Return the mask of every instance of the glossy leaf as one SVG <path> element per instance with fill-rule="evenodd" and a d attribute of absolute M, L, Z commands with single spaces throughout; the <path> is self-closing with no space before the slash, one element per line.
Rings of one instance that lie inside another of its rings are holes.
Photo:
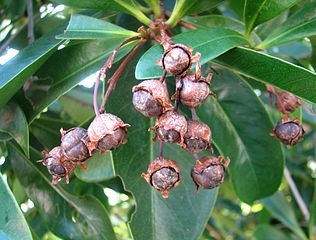
<path fill-rule="evenodd" d="M 131 102 L 132 94 L 131 90 L 132 86 L 138 84 L 133 75 L 136 63 L 140 55 L 139 53 L 123 74 L 115 90 L 110 97 L 106 111 L 116 114 L 124 121 L 132 125 L 128 130 L 127 138 L 128 142 L 116 150 L 112 151 L 114 162 L 115 170 L 118 175 L 123 179 L 125 188 L 133 193 L 134 198 L 136 202 L 136 211 L 132 216 L 130 227 L 134 239 L 198 239 L 203 230 L 216 199 L 217 193 L 217 189 L 211 190 L 202 190 L 197 193 L 194 192 L 194 185 L 190 177 L 190 170 L 195 161 L 190 155 L 177 146 L 166 144 L 164 152 L 164 156 L 177 161 L 181 169 L 181 174 L 182 178 L 180 186 L 170 192 L 169 199 L 163 199 L 161 194 L 150 188 L 143 178 L 140 177 L 141 173 L 146 171 L 149 164 L 153 159 L 157 157 L 158 145 L 152 143 L 152 139 L 153 135 L 148 132 L 148 128 L 155 123 L 149 120 L 136 111 Z"/>
<path fill-rule="evenodd" d="M 133 0 L 96 0 L 92 1 L 88 0 L 79 0 L 81 1 L 73 0 L 52 0 L 52 2 L 80 8 L 96 9 L 111 10 L 115 10 L 119 12 L 124 12 L 132 15 L 138 19 L 141 22 L 147 25 L 149 25 L 151 21 L 143 13 L 138 7 Z"/>
<path fill-rule="evenodd" d="M 184 19 L 200 29 L 217 28 L 221 28 L 230 29 L 244 35 L 245 30 L 245 26 L 244 23 L 234 18 L 226 16 L 220 15 L 204 15 L 206 16 L 191 17 L 187 17 Z M 256 33 L 252 33 L 251 36 L 256 43 L 260 43 L 261 41 L 259 37 L 258 37 Z"/>
<path fill-rule="evenodd" d="M 209 125 L 212 130 L 212 137 L 215 145 L 222 155 L 230 157 L 231 161 L 229 168 L 232 183 L 235 191 L 239 198 L 243 201 L 250 204 L 255 200 L 268 196 L 275 192 L 280 185 L 283 174 L 284 157 L 281 145 L 279 141 L 268 134 L 273 130 L 273 125 L 262 103 L 248 84 L 236 75 L 222 70 L 218 70 L 221 75 L 214 75 L 211 89 L 217 94 L 217 98 L 208 99 L 201 107 L 197 109 L 197 114 L 201 120 Z"/>
<path fill-rule="evenodd" d="M 215 59 L 214 62 L 219 64 L 241 74 L 261 82 L 268 83 L 273 85 L 283 90 L 291 92 L 299 97 L 311 102 L 316 103 L 316 96 L 314 93 L 316 90 L 316 74 L 299 66 L 290 63 L 281 59 L 248 49 L 239 47 L 228 52 Z"/>
<path fill-rule="evenodd" d="M 36 73 L 38 80 L 33 82 L 33 84 L 26 93 L 26 95 L 32 104 L 32 111 L 30 111 L 28 117 L 31 121 L 48 106 L 54 101 L 78 84 L 80 81 L 99 70 L 113 49 L 120 44 L 121 40 L 119 39 L 114 40 L 109 38 L 108 40 L 92 41 L 91 42 L 67 47 L 58 52 Z M 117 61 L 128 53 L 136 42 L 132 42 L 121 49 L 117 55 L 115 61 Z"/>
<path fill-rule="evenodd" d="M 194 48 L 194 52 L 200 52 L 202 56 L 200 60 L 202 64 L 203 64 L 225 52 L 237 46 L 242 45 L 246 45 L 248 42 L 243 36 L 238 33 L 228 29 L 214 28 L 213 29 L 203 30 L 197 30 L 183 33 L 178 35 L 173 38 L 175 42 L 184 44 L 190 46 Z M 162 67 L 155 65 L 155 62 L 161 58 L 163 53 L 163 48 L 157 44 L 147 51 L 140 59 L 137 65 L 135 74 L 137 79 L 145 79 L 158 78 L 162 75 L 163 71 Z"/>
<path fill-rule="evenodd" d="M 188 15 L 197 14 L 202 12 L 209 11 L 209 10 L 214 8 L 223 2 L 225 0 L 199 0 L 189 9 L 186 15 Z"/>
<path fill-rule="evenodd" d="M 24 49 L 15 57 L 7 63 L 1 66 L 0 67 L 1 76 L 0 81 L 0 108 L 4 106 L 11 98 L 23 85 L 46 60 L 56 51 L 58 46 L 64 41 L 62 40 L 55 39 L 55 35 L 62 32 L 62 28 L 58 28 L 54 30 L 54 31 L 47 35 L 42 37 L 29 46 Z"/>
<path fill-rule="evenodd" d="M 115 39 L 117 38 L 122 39 L 138 35 L 138 33 L 131 31 L 125 29 L 118 26 L 102 20 L 95 18 L 83 15 L 76 14 L 72 16 L 68 25 L 64 33 L 56 37 L 59 39 Z"/>
<path fill-rule="evenodd" d="M 299 0 L 284 0 L 280 1 L 276 0 L 259 0 L 255 1 L 247 0 L 245 2 L 243 16 L 244 14 L 244 19 L 246 26 L 246 34 L 248 34 L 248 36 L 253 29 L 253 28 L 260 24 L 265 22 L 277 16 L 288 9 L 295 5 Z"/>
<path fill-rule="evenodd" d="M 0 194 L 1 198 L 0 211 L 0 239 L 6 240 L 15 239 L 20 239 L 31 240 L 32 238 L 30 230 L 24 217 L 10 189 L 3 179 L 3 178 L 0 172 Z"/>
<path fill-rule="evenodd" d="M 311 2 L 313 3 L 306 4 L 292 15 L 288 18 L 286 22 L 274 29 L 268 36 L 257 48 L 266 48 L 275 46 L 306 37 L 312 36 L 316 34 L 316 2 Z"/>
<path fill-rule="evenodd" d="M 75 172 L 76 176 L 83 181 L 88 182 L 99 182 L 107 180 L 114 177 L 115 176 L 115 172 L 114 170 L 112 153 L 101 154 L 100 152 L 96 152 L 86 163 L 86 166 L 89 168 L 86 171 L 81 168 L 77 168 Z"/>
<path fill-rule="evenodd" d="M 76 239 L 114 239 L 115 237 L 111 223 L 106 210 L 98 200 L 92 196 L 85 196 L 77 197 L 68 193 L 62 187 L 53 185 L 43 172 L 39 170 L 34 166 L 34 162 L 42 158 L 37 151 L 31 150 L 31 160 L 24 157 L 13 144 L 9 144 L 9 158 L 12 164 L 14 170 L 29 197 L 33 201 L 36 208 L 39 212 L 46 226 L 56 235 L 62 238 L 67 239 L 71 238 Z M 43 165 L 42 169 L 47 172 Z"/>
<path fill-rule="evenodd" d="M 25 117 L 23 112 L 19 106 L 13 103 L 10 103 L 0 109 L 0 132 L 7 134 L 8 134 L 20 145 L 24 152 L 28 157 L 29 154 L 29 133 L 28 124 Z"/>
<path fill-rule="evenodd" d="M 281 222 L 289 228 L 300 237 L 303 239 L 307 239 L 304 233 L 300 227 L 296 217 L 293 209 L 286 199 L 282 192 L 278 192 L 273 195 L 262 200 L 263 203 L 272 216 L 279 220 Z"/>
<path fill-rule="evenodd" d="M 194 5 L 199 1 L 197 0 L 176 0 L 175 5 L 173 9 L 170 18 L 165 23 L 173 27 L 180 21 L 183 16 L 185 16 L 188 11 L 192 8 L 194 8 Z"/>
<path fill-rule="evenodd" d="M 257 240 L 277 239 L 280 240 L 288 240 L 289 238 L 287 235 L 277 228 L 273 226 L 267 225 L 259 225 L 255 230 L 253 234 L 254 239 Z"/>

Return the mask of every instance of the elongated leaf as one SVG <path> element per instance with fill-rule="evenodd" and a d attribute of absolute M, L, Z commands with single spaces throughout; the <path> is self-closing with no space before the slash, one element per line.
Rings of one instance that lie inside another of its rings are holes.
<path fill-rule="evenodd" d="M 140 11 L 133 0 L 97 0 L 92 1 L 90 0 L 79 0 L 81 1 L 73 0 L 51 0 L 53 1 L 51 2 L 64 4 L 70 6 L 82 8 L 100 9 L 107 10 L 115 10 L 120 12 L 124 12 L 132 15 L 145 24 L 148 25 L 151 23 L 150 19 L 145 16 L 142 11 Z"/>
<path fill-rule="evenodd" d="M 263 105 L 247 83 L 235 75 L 228 72 L 220 71 L 220 76 L 214 75 L 213 83 L 211 88 L 217 95 L 216 99 L 208 99 L 197 111 L 199 118 L 210 126 L 214 143 L 221 153 L 225 156 L 230 157 L 231 161 L 229 168 L 234 189 L 240 199 L 247 203 L 251 203 L 256 200 L 270 195 L 278 189 L 283 175 L 284 156 L 282 150 L 280 142 L 268 135 L 273 130 L 273 125 Z"/>
<path fill-rule="evenodd" d="M 190 46 L 194 48 L 194 52 L 200 52 L 202 56 L 200 60 L 202 64 L 203 64 L 225 52 L 232 48 L 240 45 L 244 45 L 248 43 L 244 37 L 238 33 L 228 29 L 216 28 L 205 30 L 197 30 L 184 33 L 178 35 L 173 38 L 175 42 L 184 44 Z M 161 59 L 163 52 L 163 48 L 159 45 L 155 45 L 144 54 L 140 59 L 137 65 L 135 74 L 137 79 L 145 79 L 158 78 L 162 75 L 163 71 L 162 67 L 155 65 L 156 60 Z"/>
<path fill-rule="evenodd" d="M 275 29 L 257 48 L 266 48 L 278 45 L 306 37 L 308 37 L 316 34 L 316 1 L 305 5 L 292 15 L 288 19 L 287 21 Z"/>
<path fill-rule="evenodd" d="M 303 239 L 307 239 L 304 233 L 300 227 L 295 215 L 294 211 L 291 206 L 287 201 L 285 197 L 282 192 L 278 192 L 273 195 L 262 200 L 263 203 L 272 216 L 273 216 L 280 221 L 289 228 L 300 237 Z"/>
<path fill-rule="evenodd" d="M 24 187 L 27 194 L 34 203 L 42 218 L 46 225 L 53 233 L 62 238 L 69 239 L 114 239 L 115 237 L 113 229 L 109 218 L 105 209 L 97 199 L 91 196 L 82 196 L 79 198 L 68 193 L 59 186 L 52 185 L 47 177 L 39 170 L 34 166 L 33 162 L 41 158 L 38 152 L 31 150 L 31 157 L 32 161 L 24 157 L 13 144 L 9 144 L 9 158 L 12 164 L 14 170 L 20 181 Z"/>
<path fill-rule="evenodd" d="M 254 1 L 250 0 L 246 0 L 245 2 L 244 9 L 244 19 L 246 26 L 246 34 L 250 34 L 253 28 L 260 24 L 269 20 L 277 16 L 291 7 L 296 4 L 299 0 L 284 0 L 280 1 L 276 0 L 260 0 Z"/>
<path fill-rule="evenodd" d="M 11 103 L 7 104 L 7 105 L 0 109 L 0 132 L 8 134 L 20 145 L 24 152 L 28 157 L 29 154 L 29 133 L 28 124 L 25 117 L 23 112 L 17 104 Z"/>
<path fill-rule="evenodd" d="M 120 45 L 121 39 L 113 40 L 108 39 L 103 41 L 94 41 L 69 47 L 57 52 L 36 74 L 38 78 L 38 81 L 33 82 L 29 90 L 26 94 L 31 102 L 32 104 L 32 110 L 29 114 L 28 118 L 32 121 L 41 111 L 62 95 L 74 87 L 84 78 L 94 73 L 100 69 L 106 59 L 116 46 Z M 116 57 L 115 61 L 117 61 L 128 53 L 136 42 L 132 42 L 121 49 Z M 91 105 L 92 103 L 92 95 L 91 97 Z"/>
<path fill-rule="evenodd" d="M 199 0 L 188 10 L 187 15 L 196 14 L 207 11 L 214 8 L 224 1 L 225 0 Z"/>
<path fill-rule="evenodd" d="M 277 239 L 280 240 L 287 240 L 290 238 L 282 232 L 282 231 L 277 228 L 273 226 L 265 225 L 259 225 L 253 234 L 254 239 L 257 240 Z"/>
<path fill-rule="evenodd" d="M 199 1 L 197 0 L 176 0 L 176 2 L 171 14 L 170 18 L 168 19 L 166 23 L 174 27 L 180 21 L 183 16 L 185 16 L 188 11 L 192 8 L 194 8 L 194 5 Z"/>
<path fill-rule="evenodd" d="M 316 101 L 316 96 L 314 93 L 316 90 L 316 74 L 303 68 L 280 59 L 258 52 L 244 48 L 236 48 L 222 55 L 213 61 L 241 74 L 261 82 L 268 83 L 286 91 L 288 91 L 308 101 L 315 103 Z"/>
<path fill-rule="evenodd" d="M 86 163 L 87 168 L 88 166 L 88 170 L 86 171 L 80 168 L 77 168 L 75 172 L 76 176 L 83 181 L 88 182 L 99 182 L 107 180 L 114 177 L 115 176 L 115 172 L 114 170 L 112 153 L 111 152 L 104 154 L 100 154 L 102 153 L 98 152 L 93 155 L 91 159 L 89 159 Z"/>
<path fill-rule="evenodd" d="M 72 16 L 66 30 L 63 34 L 57 36 L 58 39 L 113 39 L 120 38 L 118 39 L 126 38 L 138 35 L 138 33 L 131 31 L 125 29 L 118 26 L 102 20 L 87 16 L 78 14 Z"/>
<path fill-rule="evenodd" d="M 157 155 L 158 145 L 152 143 L 152 134 L 148 133 L 147 129 L 154 124 L 135 110 L 130 99 L 132 98 L 131 93 L 132 86 L 138 84 L 133 75 L 139 54 L 128 67 L 122 76 L 115 90 L 109 99 L 107 111 L 116 114 L 123 120 L 131 125 L 127 135 L 128 143 L 113 151 L 113 156 L 116 173 L 123 179 L 125 188 L 132 192 L 136 202 L 136 212 L 133 214 L 130 225 L 131 231 L 134 239 L 198 239 L 203 230 L 216 199 L 217 193 L 217 189 L 209 191 L 203 189 L 197 193 L 194 192 L 194 185 L 190 177 L 190 170 L 195 161 L 188 153 L 176 146 L 166 144 L 164 152 L 164 156 L 177 161 L 180 167 L 182 179 L 179 187 L 171 191 L 168 199 L 163 199 L 161 194 L 151 188 L 139 174 L 146 171 L 149 164 Z"/>
<path fill-rule="evenodd" d="M 52 54 L 56 51 L 58 46 L 64 41 L 55 39 L 55 35 L 62 32 L 62 27 L 55 29 L 55 30 L 49 34 L 37 40 L 32 44 L 26 48 L 21 52 L 14 58 L 7 63 L 1 66 L 0 67 L 1 76 L 0 81 L 0 108 L 4 106 L 17 91 L 22 87 L 25 82 Z"/>
<path fill-rule="evenodd" d="M 4 240 L 16 239 L 20 239 L 31 240 L 32 238 L 30 230 L 18 205 L 11 191 L 8 186 L 4 181 L 0 172 L 0 194 L 1 198 L 0 213 L 0 238 Z"/>
<path fill-rule="evenodd" d="M 191 17 L 187 17 L 184 19 L 200 29 L 215 28 L 221 28 L 230 29 L 237 32 L 241 34 L 244 34 L 245 30 L 245 26 L 243 22 L 237 20 L 237 19 L 226 16 L 220 15 L 204 15 L 206 16 Z M 260 43 L 261 41 L 259 37 L 258 37 L 256 33 L 252 33 L 251 36 L 255 42 L 256 43 Z"/>

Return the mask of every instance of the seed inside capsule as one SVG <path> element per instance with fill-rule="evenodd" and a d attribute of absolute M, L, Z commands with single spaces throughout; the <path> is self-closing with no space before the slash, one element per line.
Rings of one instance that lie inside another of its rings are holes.
<path fill-rule="evenodd" d="M 180 137 L 180 133 L 175 130 L 171 129 L 167 130 L 165 128 L 161 127 L 160 126 L 157 130 L 157 134 L 160 139 L 166 142 L 171 143 L 175 143 Z"/>
<path fill-rule="evenodd" d="M 198 153 L 202 151 L 207 149 L 208 147 L 208 143 L 203 140 L 199 138 L 200 139 L 185 139 L 185 143 L 187 148 L 190 152 L 197 153 Z"/>
<path fill-rule="evenodd" d="M 162 114 L 163 110 L 162 106 L 151 94 L 147 92 L 142 90 L 137 90 L 139 91 L 134 92 L 132 102 L 133 100 L 133 105 L 134 105 L 136 109 L 144 115 L 148 117 L 156 117 Z"/>
<path fill-rule="evenodd" d="M 118 128 L 111 134 L 109 134 L 102 138 L 98 143 L 98 144 L 97 148 L 102 151 L 104 152 L 115 149 L 116 148 L 121 145 L 123 141 L 126 134 L 126 131 L 122 128 Z"/>
<path fill-rule="evenodd" d="M 171 188 L 177 182 L 179 178 L 178 174 L 174 169 L 168 168 L 167 169 L 166 167 L 159 170 L 152 174 L 152 180 L 151 178 L 152 184 L 157 190 L 167 190 Z"/>
<path fill-rule="evenodd" d="M 190 65 L 190 57 L 184 49 L 180 47 L 175 47 L 165 54 L 163 60 L 163 66 L 165 70 L 173 74 L 174 75 L 179 75 L 185 71 Z"/>

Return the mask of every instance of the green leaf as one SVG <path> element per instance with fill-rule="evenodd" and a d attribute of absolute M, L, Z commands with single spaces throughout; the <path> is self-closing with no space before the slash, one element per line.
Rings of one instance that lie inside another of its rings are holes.
<path fill-rule="evenodd" d="M 31 148 L 31 160 L 22 155 L 18 150 L 11 142 L 8 147 L 9 151 L 9 158 L 13 166 L 15 172 L 29 197 L 33 201 L 36 208 L 39 212 L 46 226 L 56 235 L 62 238 L 67 239 L 115 239 L 114 231 L 106 210 L 98 200 L 92 196 L 83 196 L 77 197 L 68 193 L 60 186 L 53 185 L 50 181 L 34 164 L 35 160 L 41 159 L 40 153 Z M 42 170 L 47 171 L 43 165 Z"/>
<path fill-rule="evenodd" d="M 228 168 L 231 174 L 231 180 L 235 191 L 239 198 L 243 201 L 250 204 L 255 200 L 268 196 L 275 192 L 278 188 L 282 180 L 284 163 L 284 156 L 280 142 L 276 138 L 272 138 L 269 134 L 273 128 L 271 120 L 262 103 L 248 84 L 248 83 L 237 76 L 237 75 L 219 70 L 220 75 L 214 75 L 211 89 L 217 94 L 217 98 L 208 99 L 201 107 L 197 109 L 197 114 L 202 121 L 209 125 L 212 131 L 212 137 L 215 145 L 222 155 L 230 157 L 231 162 Z"/>
<path fill-rule="evenodd" d="M 99 182 L 107 180 L 112 178 L 116 175 L 114 170 L 112 153 L 110 152 L 106 154 L 101 154 L 100 152 L 96 152 L 86 163 L 86 166 L 89 168 L 86 171 L 81 168 L 77 168 L 75 171 L 75 175 L 80 179 L 83 181 L 88 182 Z"/>
<path fill-rule="evenodd" d="M 246 34 L 249 35 L 254 28 L 255 27 L 260 24 L 265 22 L 277 16 L 288 9 L 295 5 L 299 0 L 284 0 L 280 1 L 276 0 L 260 0 L 254 1 L 250 0 L 246 0 L 245 2 L 243 15 L 244 17 L 244 21 L 246 25 Z"/>
<path fill-rule="evenodd" d="M 291 92 L 299 97 L 311 102 L 316 103 L 316 96 L 314 93 L 316 90 L 316 74 L 301 67 L 290 63 L 275 57 L 270 56 L 259 52 L 244 48 L 238 47 L 238 48 L 231 50 L 214 60 L 214 62 L 255 80 L 262 82 L 271 84 L 283 90 Z"/>
<path fill-rule="evenodd" d="M 170 18 L 167 20 L 166 24 L 167 24 L 173 27 L 177 25 L 177 23 L 181 20 L 183 16 L 185 16 L 188 11 L 192 8 L 193 8 L 195 3 L 197 3 L 198 0 L 176 0 L 176 2 L 171 14 Z"/>
<path fill-rule="evenodd" d="M 272 216 L 276 218 L 290 229 L 300 237 L 303 239 L 307 239 L 302 229 L 301 229 L 296 217 L 293 209 L 286 199 L 283 193 L 282 192 L 278 192 L 273 195 L 262 200 L 263 203 Z"/>
<path fill-rule="evenodd" d="M 187 17 L 184 19 L 200 29 L 217 28 L 221 28 L 230 29 L 237 32 L 241 34 L 244 34 L 245 30 L 245 26 L 243 22 L 237 20 L 237 19 L 226 16 L 220 15 L 204 15 L 206 16 L 191 17 Z M 255 43 L 260 43 L 261 41 L 257 34 L 252 32 L 251 36 Z"/>
<path fill-rule="evenodd" d="M 118 39 L 116 38 L 122 39 L 131 37 L 139 35 L 138 33 L 131 31 L 127 30 L 123 28 L 105 21 L 95 18 L 83 15 L 76 14 L 71 16 L 70 21 L 64 33 L 55 38 L 62 39 L 105 39 L 103 40 L 110 39 Z"/>
<path fill-rule="evenodd" d="M 29 156 L 29 131 L 28 124 L 25 117 L 23 112 L 19 106 L 14 103 L 10 103 L 0 109 L 0 132 L 8 134 L 20 145 L 26 155 Z"/>
<path fill-rule="evenodd" d="M 207 11 L 214 8 L 224 1 L 225 0 L 199 0 L 190 8 L 186 14 L 186 15 L 199 14 L 199 13 Z"/>
<path fill-rule="evenodd" d="M 113 40 L 110 39 L 106 40 L 97 40 L 86 43 L 76 45 L 67 47 L 58 52 L 36 73 L 38 80 L 33 82 L 33 84 L 26 93 L 28 98 L 32 104 L 32 109 L 29 113 L 28 118 L 31 121 L 48 106 L 57 99 L 75 86 L 82 80 L 100 69 L 111 52 L 121 43 L 120 39 Z M 135 41 L 124 46 L 118 53 L 116 57 L 115 62 L 117 61 L 126 55 L 136 43 Z"/>
<path fill-rule="evenodd" d="M 0 81 L 0 108 L 4 106 L 11 98 L 23 85 L 46 60 L 56 51 L 58 46 L 64 41 L 55 39 L 55 35 L 62 32 L 61 31 L 62 28 L 58 28 L 46 35 L 37 40 L 27 47 L 22 51 L 14 58 L 7 63 L 1 66 L 0 67 L 1 76 Z"/>
<path fill-rule="evenodd" d="M 190 46 L 194 48 L 194 52 L 200 52 L 202 56 L 200 60 L 202 64 L 203 64 L 225 52 L 232 48 L 240 45 L 244 45 L 248 43 L 244 37 L 238 33 L 228 29 L 218 28 L 212 28 L 214 29 L 202 30 L 198 30 L 186 32 L 178 35 L 173 38 L 175 42 L 184 44 Z M 157 44 L 147 51 L 140 59 L 137 65 L 135 74 L 137 79 L 145 79 L 158 78 L 162 75 L 163 71 L 162 67 L 155 65 L 155 62 L 162 57 L 163 52 L 163 48 Z"/>
<path fill-rule="evenodd" d="M 0 172 L 0 194 L 1 198 L 0 211 L 0 238 L 4 240 L 16 239 L 20 239 L 31 240 L 32 238 L 30 230 L 24 217 L 12 193 L 7 184 L 3 179 L 3 178 Z"/>
<path fill-rule="evenodd" d="M 152 135 L 146 130 L 155 123 L 143 116 L 135 110 L 130 99 L 132 98 L 132 86 L 138 84 L 133 75 L 138 57 L 142 54 L 138 54 L 133 60 L 124 72 L 115 90 L 110 97 L 107 107 L 107 111 L 116 114 L 124 121 L 131 124 L 127 136 L 128 143 L 113 151 L 114 164 L 116 173 L 123 179 L 125 188 L 133 193 L 134 198 L 136 202 L 136 211 L 131 218 L 130 228 L 134 239 L 198 239 L 204 228 L 214 204 L 217 194 L 217 189 L 211 190 L 202 190 L 197 193 L 194 192 L 194 185 L 190 177 L 190 170 L 196 160 L 189 154 L 175 145 L 165 144 L 164 156 L 177 161 L 181 170 L 182 179 L 179 187 L 171 190 L 169 199 L 163 199 L 161 194 L 151 188 L 144 179 L 140 177 L 141 173 L 146 171 L 150 162 L 157 157 L 158 145 L 152 143 Z"/>
<path fill-rule="evenodd" d="M 143 13 L 137 6 L 133 0 L 96 0 L 93 1 L 89 0 L 52 0 L 52 2 L 57 3 L 64 4 L 70 6 L 82 8 L 98 9 L 109 10 L 115 10 L 119 12 L 124 12 L 134 16 L 136 18 L 141 22 L 147 25 L 150 25 L 151 21 L 150 19 L 146 17 Z"/>
<path fill-rule="evenodd" d="M 309 228 L 309 237 L 310 239 L 314 239 L 316 235 L 316 180 L 314 180 L 314 190 L 313 197 L 310 209 L 310 213 Z"/>
<path fill-rule="evenodd" d="M 257 240 L 278 239 L 276 240 L 288 240 L 289 238 L 287 235 L 277 228 L 273 226 L 267 225 L 259 225 L 255 230 L 253 234 L 254 239 Z"/>
<path fill-rule="evenodd" d="M 306 37 L 312 36 L 316 34 L 316 1 L 305 5 L 288 18 L 286 22 L 274 29 L 262 43 L 257 48 L 267 48 L 275 46 Z"/>

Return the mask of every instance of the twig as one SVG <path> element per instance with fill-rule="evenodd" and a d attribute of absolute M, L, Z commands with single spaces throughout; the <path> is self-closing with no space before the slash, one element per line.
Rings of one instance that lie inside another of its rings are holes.
<path fill-rule="evenodd" d="M 30 45 L 33 41 L 34 43 L 34 27 L 33 10 L 33 0 L 27 0 L 27 7 L 28 23 L 28 37 L 29 43 Z"/>
<path fill-rule="evenodd" d="M 198 28 L 192 24 L 183 20 L 182 20 L 177 24 L 180 26 L 182 26 L 191 30 L 197 30 Z"/>
<path fill-rule="evenodd" d="M 310 217 L 309 211 L 299 192 L 291 175 L 287 167 L 285 167 L 284 174 L 287 182 L 290 188 L 297 203 L 303 215 L 306 222 L 308 222 Z"/>
<path fill-rule="evenodd" d="M 197 120 L 197 116 L 195 108 L 191 108 L 191 116 L 193 121 L 196 121 Z"/>
<path fill-rule="evenodd" d="M 111 92 L 115 89 L 116 84 L 128 64 L 132 59 L 138 51 L 145 43 L 148 40 L 146 39 L 142 39 L 134 48 L 123 61 L 117 69 L 109 80 L 108 79 L 109 86 L 106 92 L 101 105 L 99 112 L 103 113 L 105 109 L 106 104 Z"/>
<path fill-rule="evenodd" d="M 159 146 L 158 156 L 161 157 L 163 156 L 163 143 L 165 143 L 161 140 L 160 139 Z"/>
<path fill-rule="evenodd" d="M 4 51 L 11 43 L 18 35 L 23 29 L 27 24 L 26 22 L 25 24 L 24 24 L 18 29 L 17 30 L 14 34 L 9 37 L 0 47 L 0 53 Z"/>

